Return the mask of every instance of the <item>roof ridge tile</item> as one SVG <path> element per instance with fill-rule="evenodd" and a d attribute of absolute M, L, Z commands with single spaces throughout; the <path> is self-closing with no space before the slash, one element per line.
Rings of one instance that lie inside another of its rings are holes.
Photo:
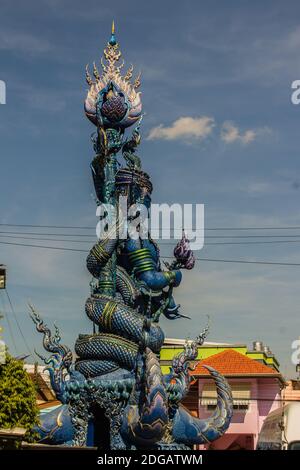
<path fill-rule="evenodd" d="M 192 372 L 192 376 L 203 375 L 209 375 L 209 372 L 202 366 L 205 365 L 211 366 L 224 375 L 270 375 L 277 376 L 281 374 L 276 370 L 257 361 L 248 357 L 246 354 L 243 354 L 231 348 L 208 357 L 200 361 Z"/>

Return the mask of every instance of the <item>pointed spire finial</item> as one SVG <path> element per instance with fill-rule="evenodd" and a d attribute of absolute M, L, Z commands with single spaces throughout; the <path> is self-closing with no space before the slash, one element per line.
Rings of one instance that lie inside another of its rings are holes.
<path fill-rule="evenodd" d="M 115 24 L 113 19 L 112 24 L 111 33 L 111 37 L 109 41 L 109 44 L 113 46 L 117 45 L 116 44 L 115 33 Z"/>

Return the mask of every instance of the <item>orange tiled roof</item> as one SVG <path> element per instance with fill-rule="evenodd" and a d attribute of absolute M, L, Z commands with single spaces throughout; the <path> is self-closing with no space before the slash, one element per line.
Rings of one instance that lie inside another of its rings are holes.
<path fill-rule="evenodd" d="M 261 375 L 265 376 L 268 375 L 276 377 L 281 377 L 281 374 L 274 369 L 249 358 L 245 355 L 238 352 L 232 349 L 228 349 L 205 359 L 198 363 L 194 371 L 190 372 L 194 376 L 205 375 L 209 375 L 209 371 L 202 366 L 204 365 L 211 366 L 224 375 L 230 376 L 239 375 L 237 376 L 248 375 Z"/>

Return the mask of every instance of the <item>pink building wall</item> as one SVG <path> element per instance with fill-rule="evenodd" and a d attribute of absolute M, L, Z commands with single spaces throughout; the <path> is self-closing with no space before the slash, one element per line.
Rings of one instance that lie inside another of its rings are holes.
<path fill-rule="evenodd" d="M 250 401 L 248 410 L 244 411 L 235 410 L 233 416 L 230 426 L 225 435 L 213 443 L 209 446 L 202 446 L 199 448 L 223 449 L 227 449 L 231 446 L 238 448 L 255 449 L 259 432 L 266 416 L 272 411 L 280 406 L 280 401 L 281 393 L 280 384 L 278 380 L 274 378 L 247 378 L 242 379 L 238 378 L 228 379 L 230 384 L 246 382 L 250 384 Z M 205 383 L 211 383 L 211 381 L 206 379 L 201 378 L 198 382 L 199 399 L 198 403 L 199 415 L 200 418 L 206 418 L 210 415 L 211 411 L 207 412 L 206 407 L 201 405 L 202 390 Z"/>

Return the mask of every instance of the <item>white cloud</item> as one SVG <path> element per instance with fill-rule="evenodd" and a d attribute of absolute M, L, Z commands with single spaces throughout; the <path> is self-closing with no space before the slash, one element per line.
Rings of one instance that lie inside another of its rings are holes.
<path fill-rule="evenodd" d="M 161 139 L 166 140 L 173 140 L 182 139 L 184 140 L 189 138 L 202 140 L 203 139 L 210 135 L 215 125 L 215 120 L 210 117 L 204 116 L 196 118 L 190 117 L 181 117 L 176 120 L 168 127 L 164 127 L 162 124 L 158 126 L 151 129 L 147 138 L 149 140 Z"/>
<path fill-rule="evenodd" d="M 185 117 L 181 117 L 176 120 L 169 126 L 160 125 L 152 128 L 147 136 L 147 140 L 181 140 L 186 141 L 189 139 L 202 140 L 208 137 L 212 132 L 216 124 L 214 117 L 203 116 L 194 118 L 187 116 Z M 227 144 L 235 143 L 238 142 L 244 145 L 246 145 L 252 142 L 262 135 L 270 134 L 272 131 L 270 128 L 266 127 L 251 129 L 246 129 L 243 133 L 238 126 L 231 121 L 227 120 L 221 125 L 220 136 L 221 140 Z"/>
<path fill-rule="evenodd" d="M 242 132 L 237 125 L 230 121 L 225 121 L 222 126 L 220 136 L 222 141 L 223 141 L 227 144 L 238 142 L 246 145 L 252 142 L 261 136 L 271 134 L 272 130 L 268 127 L 257 128 L 253 129 L 248 129 Z"/>
<path fill-rule="evenodd" d="M 231 122 L 229 121 L 225 121 L 222 126 L 221 131 L 221 138 L 224 142 L 228 144 L 236 142 L 240 142 L 245 145 L 248 144 L 254 140 L 257 136 L 257 131 L 253 129 L 249 129 L 247 130 L 243 133 L 241 133 L 238 127 Z"/>

